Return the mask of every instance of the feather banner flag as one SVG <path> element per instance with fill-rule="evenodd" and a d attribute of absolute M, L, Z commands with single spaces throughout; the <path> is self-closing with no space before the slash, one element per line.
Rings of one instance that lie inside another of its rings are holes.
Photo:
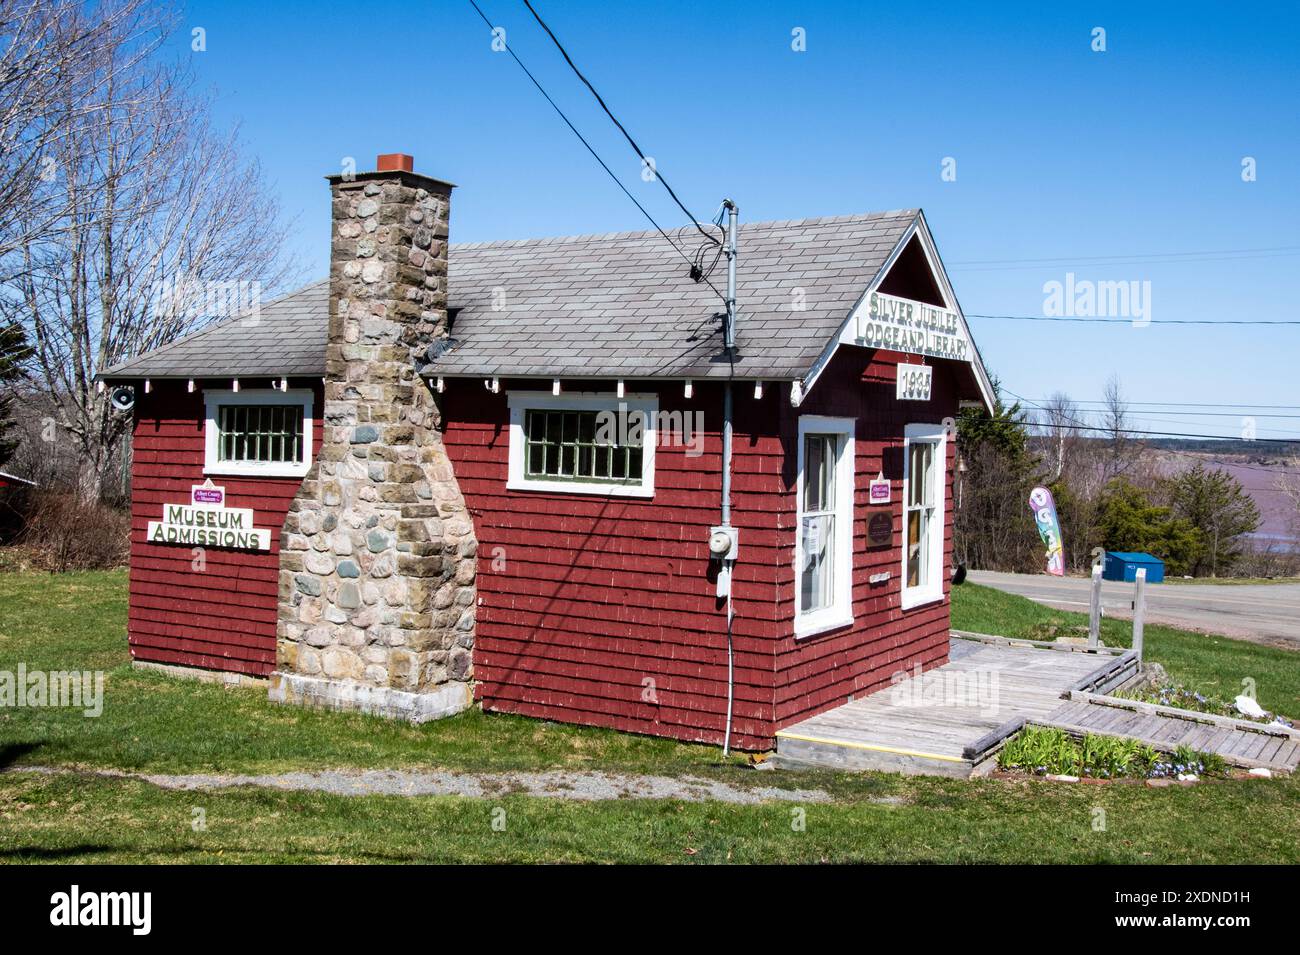
<path fill-rule="evenodd" d="M 1030 492 L 1029 501 L 1040 536 L 1046 547 L 1047 573 L 1056 576 L 1063 576 L 1064 570 L 1062 538 L 1053 495 L 1048 488 L 1039 485 Z"/>

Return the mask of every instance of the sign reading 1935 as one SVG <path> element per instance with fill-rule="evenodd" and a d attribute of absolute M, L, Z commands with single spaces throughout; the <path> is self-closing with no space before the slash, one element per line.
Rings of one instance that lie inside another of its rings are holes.
<path fill-rule="evenodd" d="M 896 400 L 917 400 L 926 401 L 930 400 L 932 384 L 932 366 L 916 364 L 898 364 L 897 368 L 896 387 Z"/>

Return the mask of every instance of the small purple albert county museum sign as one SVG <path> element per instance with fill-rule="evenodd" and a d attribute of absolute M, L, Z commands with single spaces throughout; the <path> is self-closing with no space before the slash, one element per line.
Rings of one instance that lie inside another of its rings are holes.
<path fill-rule="evenodd" d="M 192 486 L 192 504 L 224 505 L 225 497 L 224 487 L 215 486 L 210 479 L 207 479 L 204 484 Z"/>
<path fill-rule="evenodd" d="M 890 503 L 890 496 L 891 486 L 889 480 L 880 477 L 869 482 L 869 504 L 886 504 Z"/>

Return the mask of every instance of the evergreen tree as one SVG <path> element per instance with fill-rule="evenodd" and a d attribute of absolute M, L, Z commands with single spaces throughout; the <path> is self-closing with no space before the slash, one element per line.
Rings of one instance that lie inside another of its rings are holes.
<path fill-rule="evenodd" d="M 1207 571 L 1212 576 L 1229 569 L 1242 555 L 1243 537 L 1259 528 L 1260 515 L 1257 507 L 1238 480 L 1225 470 L 1207 468 L 1200 462 L 1169 482 L 1168 491 L 1173 514 L 1187 521 L 1200 532 L 1203 546 L 1191 563 L 1190 574 L 1200 576 Z"/>
<path fill-rule="evenodd" d="M 0 326 L 0 465 L 6 464 L 19 443 L 12 433 L 13 427 L 11 413 L 15 397 L 15 385 L 23 376 L 22 364 L 32 355 L 22 327 L 16 324 Z"/>
<path fill-rule="evenodd" d="M 1038 480 L 1039 460 L 1030 450 L 1025 418 L 1018 404 L 1004 405 L 994 381 L 995 405 L 992 415 L 982 408 L 964 408 L 957 417 L 957 437 L 959 458 L 954 547 L 957 561 L 975 568 L 1024 571 L 1042 571 L 1041 546 L 1029 505 L 1029 492 Z"/>
<path fill-rule="evenodd" d="M 1201 533 L 1189 520 L 1172 515 L 1172 508 L 1153 505 L 1141 490 L 1121 477 L 1110 482 L 1103 497 L 1099 525 L 1102 546 L 1109 551 L 1149 553 L 1165 561 L 1167 573 L 1177 575 L 1188 574 L 1205 545 Z"/>

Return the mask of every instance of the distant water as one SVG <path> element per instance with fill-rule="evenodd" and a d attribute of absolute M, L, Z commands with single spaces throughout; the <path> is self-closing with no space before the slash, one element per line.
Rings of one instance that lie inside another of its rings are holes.
<path fill-rule="evenodd" d="M 1297 536 L 1293 517 L 1295 510 L 1286 494 L 1275 486 L 1279 481 L 1288 479 L 1295 483 L 1300 483 L 1300 467 L 1279 464 L 1257 465 L 1215 460 L 1207 456 L 1203 459 L 1206 466 L 1225 470 L 1238 480 L 1253 499 L 1261 514 L 1261 525 L 1252 538 L 1260 542 L 1270 542 L 1291 550 L 1300 550 L 1300 540 Z M 1163 462 L 1177 472 L 1193 465 L 1195 461 L 1187 455 L 1162 456 Z"/>

